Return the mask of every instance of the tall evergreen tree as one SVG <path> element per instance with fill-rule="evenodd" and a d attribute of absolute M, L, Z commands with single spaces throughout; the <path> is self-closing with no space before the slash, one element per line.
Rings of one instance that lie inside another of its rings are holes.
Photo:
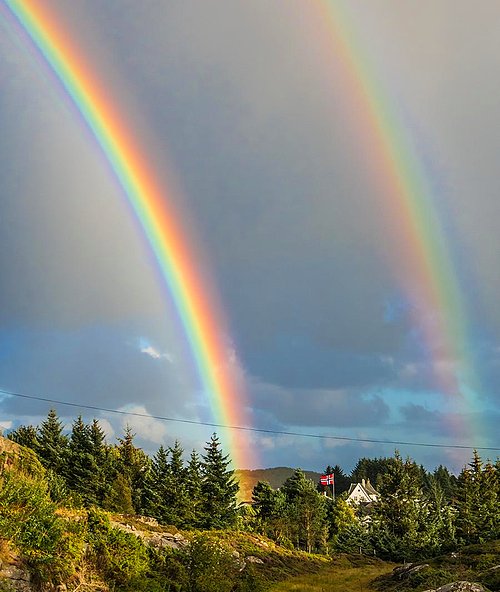
<path fill-rule="evenodd" d="M 397 451 L 393 461 L 379 483 L 380 500 L 374 508 L 373 519 L 374 527 L 374 542 L 381 555 L 390 555 L 398 559 L 406 559 L 419 557 L 426 554 L 431 554 L 439 548 L 440 542 L 437 535 L 437 525 L 430 520 L 431 514 L 428 501 L 422 491 L 422 473 L 420 467 L 410 459 L 403 460 Z"/>
<path fill-rule="evenodd" d="M 117 472 L 122 474 L 128 481 L 131 490 L 134 509 L 136 513 L 141 513 L 144 493 L 145 482 L 150 463 L 149 459 L 145 453 L 134 445 L 134 439 L 135 435 L 128 424 L 125 429 L 123 438 L 118 438 L 119 443 L 117 447 L 118 458 L 117 459 Z"/>
<path fill-rule="evenodd" d="M 56 474 L 63 475 L 66 467 L 68 443 L 68 438 L 63 433 L 63 425 L 54 409 L 50 409 L 47 417 L 42 423 L 38 432 L 38 440 L 39 444 L 38 451 L 39 456 L 42 463 L 47 469 L 52 469 Z"/>
<path fill-rule="evenodd" d="M 202 518 L 203 526 L 210 528 L 225 528 L 235 524 L 237 516 L 237 502 L 236 495 L 240 487 L 234 478 L 234 472 L 229 469 L 230 462 L 228 455 L 224 455 L 217 435 L 214 433 L 204 449 L 202 472 L 203 476 L 201 485 L 203 505 L 203 514 Z"/>
<path fill-rule="evenodd" d="M 482 519 L 481 515 L 482 509 L 482 461 L 477 451 L 474 450 L 472 462 L 462 470 L 458 478 L 457 497 L 456 506 L 458 511 L 457 522 L 457 534 L 462 543 L 469 544 L 479 542 L 482 532 Z"/>
<path fill-rule="evenodd" d="M 110 449 L 105 440 L 105 434 L 97 419 L 93 419 L 89 429 L 90 433 L 91 447 L 91 453 L 96 465 L 96 473 L 94 479 L 95 494 L 96 500 L 99 505 L 103 504 L 110 490 L 113 479 L 115 475 L 113 464 L 113 458 L 110 452 Z"/>
<path fill-rule="evenodd" d="M 68 460 L 65 473 L 67 482 L 71 490 L 79 494 L 86 506 L 97 503 L 96 491 L 97 489 L 97 464 L 93 454 L 91 434 L 89 426 L 84 423 L 81 414 L 73 423 L 68 449 Z"/>
<path fill-rule="evenodd" d="M 282 490 L 288 504 L 287 512 L 291 536 L 296 545 L 303 548 L 309 552 L 320 549 L 325 543 L 327 535 L 326 504 L 331 502 L 326 500 L 323 495 L 319 495 L 313 482 L 305 477 L 303 471 L 297 469 L 292 476 L 287 479 L 283 485 Z"/>
<path fill-rule="evenodd" d="M 145 481 L 143 492 L 143 506 L 147 514 L 156 518 L 159 522 L 166 523 L 167 510 L 166 505 L 166 490 L 169 468 L 169 463 L 167 450 L 161 445 L 153 458 L 148 472 Z"/>
<path fill-rule="evenodd" d="M 186 488 L 188 499 L 188 524 L 193 527 L 197 527 L 201 523 L 202 501 L 202 468 L 199 456 L 194 449 L 192 452 L 186 468 Z"/>

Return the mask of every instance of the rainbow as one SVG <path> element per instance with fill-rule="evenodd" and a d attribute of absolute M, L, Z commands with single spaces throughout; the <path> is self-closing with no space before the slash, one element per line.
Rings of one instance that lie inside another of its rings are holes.
<path fill-rule="evenodd" d="M 473 361 L 469 354 L 465 307 L 457 275 L 436 207 L 434 188 L 399 114 L 399 110 L 391 101 L 391 97 L 378 79 L 375 70 L 362 46 L 344 3 L 334 0 L 316 0 L 312 12 L 318 43 L 323 44 L 322 53 L 326 58 L 325 70 L 334 65 L 339 69 L 343 84 L 342 91 L 353 112 L 352 124 L 366 152 L 371 174 L 375 177 L 385 201 L 383 205 L 387 214 L 394 220 L 393 228 L 398 252 L 389 255 L 415 311 L 414 325 L 419 328 L 434 366 L 434 377 L 437 390 L 445 395 L 449 419 L 457 436 L 470 442 L 481 434 L 471 425 L 466 426 L 459 417 L 463 413 L 470 412 L 478 383 Z"/>
<path fill-rule="evenodd" d="M 229 353 L 222 337 L 227 334 L 223 317 L 207 284 L 196 266 L 197 259 L 192 246 L 188 242 L 179 216 L 168 199 L 171 192 L 160 186 L 144 155 L 143 147 L 139 146 L 136 137 L 121 118 L 115 101 L 104 93 L 104 87 L 90 70 L 81 53 L 72 43 L 55 16 L 37 0 L 4 0 L 5 5 L 61 84 L 102 150 L 140 224 L 177 311 L 196 366 L 202 388 L 209 400 L 215 421 L 224 426 L 246 426 L 245 403 L 241 382 L 229 359 Z M 229 430 L 227 444 L 234 466 L 241 468 L 254 464 L 250 446 L 244 442 L 243 431 Z"/>

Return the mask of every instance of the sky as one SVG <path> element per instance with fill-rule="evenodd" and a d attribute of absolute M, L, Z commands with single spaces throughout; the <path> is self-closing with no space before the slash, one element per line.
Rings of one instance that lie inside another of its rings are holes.
<path fill-rule="evenodd" d="M 86 1 L 36 0 L 49 7 L 118 106 L 166 189 L 165 197 L 181 211 L 186 237 L 204 255 L 196 264 L 214 287 L 227 324 L 228 362 L 237 366 L 245 387 L 250 427 L 297 434 L 241 433 L 240 446 L 255 451 L 249 468 L 287 466 L 316 470 L 338 463 L 349 472 L 360 457 L 392 456 L 395 448 L 431 469 L 442 463 L 457 471 L 470 459 L 471 449 L 370 442 L 376 440 L 491 448 L 480 454 L 494 460 L 499 453 L 500 385 L 499 237 L 500 69 L 499 7 L 497 2 L 394 0 L 361 1 L 215 0 Z M 209 396 L 202 390 L 170 294 L 161 285 L 149 246 L 98 146 L 58 83 L 0 3 L 0 387 L 8 391 L 139 414 L 130 416 L 55 405 L 68 430 L 76 414 L 99 419 L 113 443 L 129 422 L 140 446 L 150 453 L 178 438 L 186 450 L 201 450 L 214 428 L 154 419 L 151 415 L 209 423 L 215 420 Z M 431 245 L 425 235 L 436 234 L 428 259 L 446 261 L 426 276 L 417 269 L 403 215 L 390 205 L 390 189 L 380 172 L 381 136 L 396 152 L 406 145 L 408 160 L 430 191 L 415 196 L 423 214 L 417 229 L 416 245 Z M 4 395 L 0 402 L 0 422 L 6 430 L 43 420 L 51 404 Z M 364 95 L 356 92 L 351 70 L 365 83 L 364 94 L 377 94 L 388 124 L 379 131 L 364 115 Z M 429 288 L 448 286 L 440 299 L 425 298 Z M 341 54 L 339 42 L 350 48 L 348 59 Z"/>

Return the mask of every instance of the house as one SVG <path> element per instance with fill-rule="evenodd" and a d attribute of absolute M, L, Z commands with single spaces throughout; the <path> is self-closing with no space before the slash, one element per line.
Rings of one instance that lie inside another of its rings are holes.
<path fill-rule="evenodd" d="M 374 489 L 369 480 L 362 479 L 361 483 L 351 483 L 349 490 L 348 489 L 347 501 L 354 505 L 366 504 L 370 504 L 379 500 L 379 493 Z"/>

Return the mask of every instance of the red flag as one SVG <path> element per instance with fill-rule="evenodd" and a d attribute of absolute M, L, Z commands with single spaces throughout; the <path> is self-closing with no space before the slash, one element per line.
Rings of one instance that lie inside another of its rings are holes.
<path fill-rule="evenodd" d="M 334 483 L 334 474 L 329 474 L 327 475 L 321 475 L 320 480 L 321 485 L 333 485 Z"/>

